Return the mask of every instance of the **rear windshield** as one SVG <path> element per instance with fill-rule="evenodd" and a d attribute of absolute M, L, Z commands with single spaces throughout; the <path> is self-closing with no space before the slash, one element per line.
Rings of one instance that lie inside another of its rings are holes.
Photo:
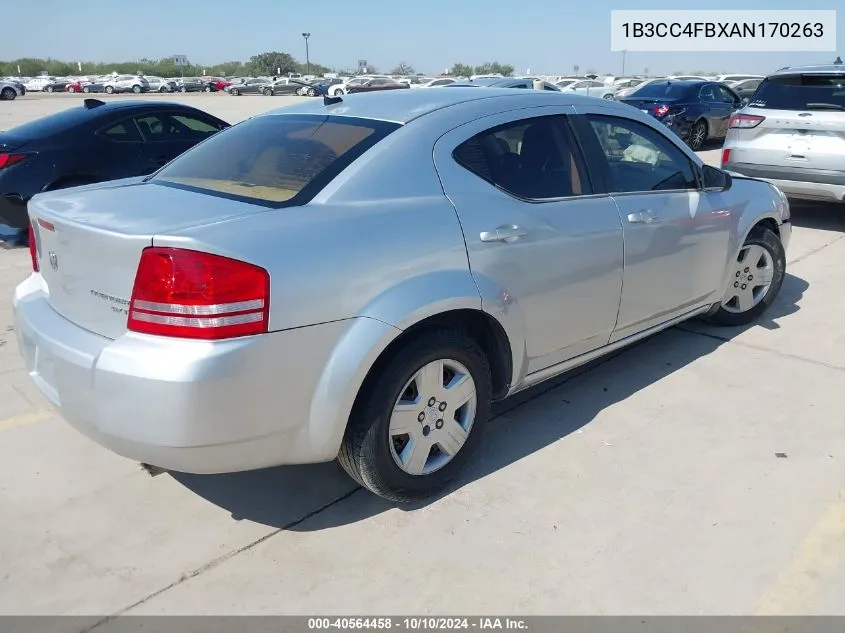
<path fill-rule="evenodd" d="M 267 115 L 250 119 L 215 135 L 178 157 L 153 176 L 150 181 L 224 196 L 273 207 L 298 205 L 308 201 L 353 161 L 399 126 L 395 123 L 356 118 L 315 115 Z"/>
<path fill-rule="evenodd" d="M 778 76 L 767 78 L 759 87 L 750 103 L 752 107 L 788 110 L 845 110 L 845 73 L 841 74 L 814 74 Z"/>
<path fill-rule="evenodd" d="M 67 130 L 80 124 L 86 123 L 92 119 L 92 111 L 80 106 L 70 108 L 35 120 L 16 127 L 8 131 L 16 136 L 29 139 L 42 138 Z"/>
<path fill-rule="evenodd" d="M 637 98 L 641 97 L 652 98 L 682 98 L 691 92 L 692 88 L 700 84 L 693 85 L 673 82 L 652 82 L 638 89 L 627 97 L 630 98 Z"/>

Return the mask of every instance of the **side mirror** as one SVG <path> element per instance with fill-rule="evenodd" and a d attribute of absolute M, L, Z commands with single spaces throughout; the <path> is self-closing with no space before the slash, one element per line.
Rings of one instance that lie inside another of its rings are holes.
<path fill-rule="evenodd" d="M 710 191 L 727 191 L 732 185 L 732 178 L 730 174 L 722 170 L 706 164 L 702 169 L 702 177 L 704 189 Z"/>
<path fill-rule="evenodd" d="M 750 97 L 746 97 L 741 99 L 740 105 L 743 106 L 747 105 L 750 101 Z"/>

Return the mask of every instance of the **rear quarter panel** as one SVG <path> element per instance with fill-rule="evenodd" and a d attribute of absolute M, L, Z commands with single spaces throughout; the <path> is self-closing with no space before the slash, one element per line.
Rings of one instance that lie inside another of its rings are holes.
<path fill-rule="evenodd" d="M 356 161 L 305 206 L 263 211 L 252 215 L 155 236 L 155 245 L 195 248 L 254 263 L 267 269 L 271 276 L 270 329 L 279 330 L 362 316 L 374 318 L 401 329 L 444 308 L 480 308 L 480 297 L 470 274 L 463 236 L 455 211 L 443 192 L 432 161 L 433 138 L 412 125 L 397 130 Z M 197 193 L 197 205 L 205 196 Z"/>

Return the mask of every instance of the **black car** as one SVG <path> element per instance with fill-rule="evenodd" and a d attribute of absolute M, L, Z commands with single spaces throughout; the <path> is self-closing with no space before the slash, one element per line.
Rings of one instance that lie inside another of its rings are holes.
<path fill-rule="evenodd" d="M 0 133 L 0 222 L 22 231 L 28 228 L 27 201 L 37 193 L 104 181 L 150 174 L 178 155 L 217 132 L 226 128 L 229 124 L 196 108 L 176 103 L 140 101 L 102 101 L 88 97 L 83 104 L 36 120 Z"/>
<path fill-rule="evenodd" d="M 692 149 L 699 150 L 710 139 L 724 139 L 727 133 L 729 119 L 732 113 L 741 106 L 742 101 L 738 95 L 724 84 L 717 82 L 685 80 L 665 80 L 650 83 L 619 101 L 637 108 L 661 121 L 689 144 Z"/>

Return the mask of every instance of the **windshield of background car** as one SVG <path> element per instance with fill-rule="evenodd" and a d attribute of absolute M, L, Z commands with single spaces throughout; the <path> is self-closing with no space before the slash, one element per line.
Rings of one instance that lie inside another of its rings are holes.
<path fill-rule="evenodd" d="M 689 84 L 673 82 L 654 82 L 647 84 L 636 90 L 631 94 L 627 98 L 637 98 L 678 99 L 686 97 L 692 92 L 693 87 Z M 699 84 L 693 85 L 697 89 Z"/>
<path fill-rule="evenodd" d="M 787 75 L 770 77 L 763 81 L 754 95 L 749 105 L 756 108 L 763 108 L 787 110 L 805 110 L 818 109 L 845 110 L 845 73 L 834 73 L 830 74 L 821 74 Z"/>
<path fill-rule="evenodd" d="M 273 207 L 292 206 L 307 202 L 359 156 L 400 126 L 396 123 L 349 117 L 336 117 L 321 115 L 267 115 L 253 118 L 220 132 L 176 158 L 152 177 L 150 182 L 179 187 Z"/>

